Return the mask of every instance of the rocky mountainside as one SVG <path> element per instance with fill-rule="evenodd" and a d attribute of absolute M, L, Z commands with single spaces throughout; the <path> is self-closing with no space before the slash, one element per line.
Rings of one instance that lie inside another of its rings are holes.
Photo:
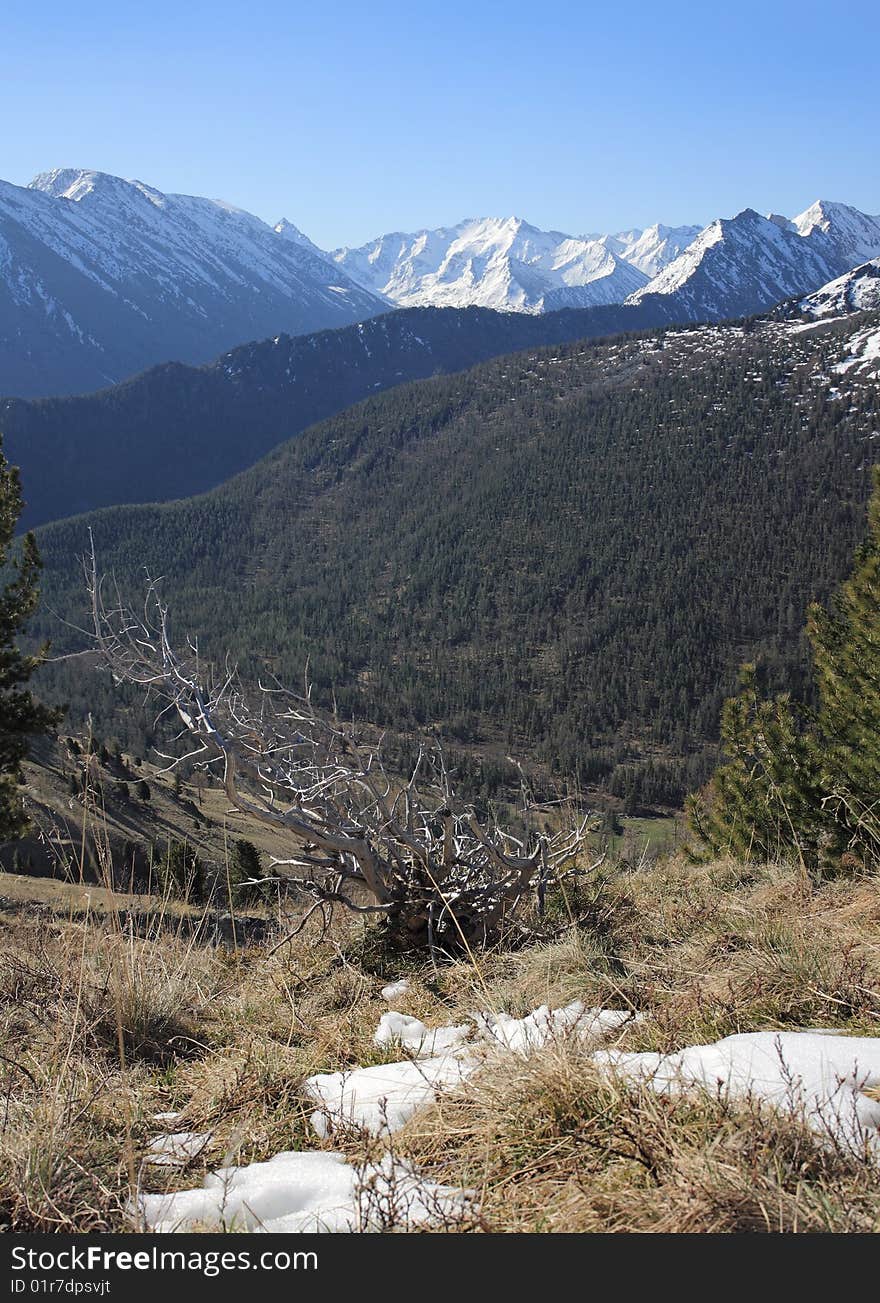
<path fill-rule="evenodd" d="M 218 201 L 162 193 L 146 184 L 89 171 L 65 169 L 37 176 L 28 188 L 0 182 L 0 394 L 27 396 L 79 392 L 114 383 L 155 363 L 172 360 L 201 364 L 240 342 L 286 332 L 297 334 L 363 320 L 387 309 L 387 304 L 356 284 L 287 222 L 274 229 L 254 216 Z"/>
<path fill-rule="evenodd" d="M 812 317 L 839 316 L 856 311 L 880 308 L 880 259 L 873 259 L 829 283 L 804 299 L 797 305 L 800 311 Z"/>

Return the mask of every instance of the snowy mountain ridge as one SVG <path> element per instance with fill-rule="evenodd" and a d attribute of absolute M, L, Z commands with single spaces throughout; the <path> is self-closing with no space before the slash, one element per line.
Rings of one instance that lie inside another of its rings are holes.
<path fill-rule="evenodd" d="M 535 315 L 562 309 L 596 310 L 646 304 L 654 320 L 715 320 L 760 312 L 785 299 L 802 297 L 880 254 L 880 220 L 844 204 L 818 200 L 796 217 L 762 216 L 750 209 L 704 227 L 655 225 L 607 234 L 572 234 L 539 228 L 518 217 L 470 218 L 448 228 L 386 234 L 363 246 L 324 252 L 287 218 L 272 225 L 226 202 L 163 192 L 145 183 L 87 169 L 65 168 L 38 174 L 27 188 L 0 182 L 0 393 L 26 395 L 79 392 L 113 383 L 163 361 L 202 364 L 245 341 L 343 326 L 401 307 L 482 308 Z"/>
<path fill-rule="evenodd" d="M 686 226 L 671 228 L 658 223 L 645 229 L 598 237 L 621 258 L 652 279 L 669 263 L 687 249 L 700 232 L 700 226 Z"/>
<path fill-rule="evenodd" d="M 620 302 L 646 282 L 647 276 L 599 239 L 569 236 L 557 231 L 544 232 L 517 217 L 468 219 L 451 228 L 385 235 L 358 249 L 339 248 L 330 256 L 360 285 L 400 306 L 487 307 L 504 311 L 547 312 L 563 307 L 584 307 Z"/>
<path fill-rule="evenodd" d="M 826 244 L 837 258 L 850 268 L 877 256 L 880 251 L 880 216 L 869 216 L 845 204 L 819 200 L 793 219 L 792 223 L 797 232 L 804 237 L 823 238 Z"/>
<path fill-rule="evenodd" d="M 165 194 L 146 184 L 84 169 L 60 169 L 38 175 L 27 188 L 0 182 L 0 393 L 52 393 L 99 388 L 166 359 L 202 363 L 244 340 L 286 332 L 295 334 L 362 321 L 387 309 L 387 303 L 359 287 L 287 222 L 274 229 L 251 214 L 224 203 L 191 196 Z"/>
<path fill-rule="evenodd" d="M 880 254 L 880 218 L 869 217 L 846 206 L 819 201 L 794 220 L 772 214 L 767 218 L 748 208 L 731 219 L 718 219 L 705 228 L 681 254 L 666 265 L 656 277 L 626 300 L 630 304 L 642 303 L 651 296 L 666 296 L 675 301 L 678 312 L 696 320 L 748 315 L 769 308 L 786 298 L 810 292 L 841 275 L 867 256 Z"/>
<path fill-rule="evenodd" d="M 836 317 L 855 312 L 880 308 L 880 257 L 867 262 L 822 287 L 799 303 L 800 311 L 814 318 Z"/>
<path fill-rule="evenodd" d="M 880 252 L 880 217 L 870 217 L 847 205 L 819 200 L 793 219 L 775 214 L 763 217 L 748 207 L 732 219 L 717 219 L 705 227 L 656 225 L 610 234 L 569 235 L 558 231 L 542 231 L 517 217 L 469 219 L 452 227 L 384 235 L 359 248 L 339 248 L 329 256 L 361 286 L 399 306 L 484 306 L 507 311 L 545 312 L 560 308 L 625 302 L 638 305 L 647 295 L 675 296 L 676 309 L 693 318 L 732 317 L 762 310 L 791 295 L 808 292 Z"/>

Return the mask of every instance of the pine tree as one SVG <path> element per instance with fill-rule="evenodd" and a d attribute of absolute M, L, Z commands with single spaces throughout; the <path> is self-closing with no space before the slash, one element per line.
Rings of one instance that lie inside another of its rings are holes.
<path fill-rule="evenodd" d="M 155 859 L 163 889 L 168 896 L 185 900 L 194 903 L 201 903 L 204 899 L 204 869 L 202 863 L 195 850 L 189 843 L 170 838 L 164 853 Z"/>
<path fill-rule="evenodd" d="M 810 607 L 808 626 L 820 702 L 817 721 L 830 849 L 836 854 L 848 850 L 865 859 L 880 863 L 880 468 L 875 473 L 875 491 L 868 509 L 868 535 L 856 554 L 854 570 L 838 594 L 831 612 L 817 605 Z"/>
<path fill-rule="evenodd" d="M 259 851 L 253 843 L 244 839 L 240 839 L 235 842 L 229 861 L 229 885 L 234 901 L 244 903 L 250 902 L 261 897 L 260 887 L 253 881 L 262 877 L 262 870 Z"/>
<path fill-rule="evenodd" d="M 868 513 L 868 536 L 856 553 L 853 572 L 836 597 L 831 611 L 815 603 L 808 612 L 807 633 L 811 647 L 818 705 L 812 712 L 783 696 L 767 702 L 759 697 L 754 666 L 744 667 L 742 694 L 725 702 L 720 730 L 728 761 L 717 770 L 708 788 L 688 801 L 690 824 L 712 850 L 758 860 L 794 850 L 810 867 L 839 865 L 847 854 L 853 863 L 880 865 L 880 467 Z"/>
<path fill-rule="evenodd" d="M 822 832 L 821 782 L 807 713 L 784 695 L 769 701 L 760 699 L 755 665 L 745 665 L 741 673 L 741 693 L 723 704 L 720 735 L 729 762 L 720 767 L 706 790 L 688 798 L 687 810 L 691 826 L 715 853 L 729 853 L 744 859 L 772 859 L 796 845 L 804 858 L 815 859 Z"/>
<path fill-rule="evenodd" d="M 22 834 L 28 824 L 19 792 L 21 764 L 27 754 L 30 736 L 53 728 L 60 721 L 61 713 L 36 702 L 26 685 L 45 655 L 45 648 L 36 655 L 23 654 L 14 641 L 36 608 L 39 594 L 37 584 L 41 563 L 33 534 L 27 533 L 16 556 L 9 556 L 15 528 L 23 506 L 18 469 L 10 466 L 0 452 L 0 568 L 12 576 L 0 591 L 0 841 L 8 841 Z"/>

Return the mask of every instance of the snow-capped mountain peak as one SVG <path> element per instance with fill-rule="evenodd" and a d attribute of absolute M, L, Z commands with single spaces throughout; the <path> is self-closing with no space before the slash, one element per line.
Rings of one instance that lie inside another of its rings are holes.
<path fill-rule="evenodd" d="M 0 182 L 0 388 L 41 393 L 98 386 L 161 360 L 205 361 L 243 340 L 308 331 L 365 319 L 392 307 L 478 307 L 535 314 L 561 309 L 644 303 L 665 320 L 716 319 L 751 314 L 803 296 L 880 255 L 880 220 L 844 204 L 819 200 L 794 219 L 746 208 L 731 219 L 718 218 L 705 227 L 652 225 L 605 234 L 576 235 L 537 227 L 518 215 L 468 218 L 452 226 L 386 234 L 358 248 L 322 251 L 287 218 L 272 225 L 224 201 L 172 193 L 93 169 L 63 168 L 39 174 L 27 188 Z"/>
<path fill-rule="evenodd" d="M 158 209 L 165 207 L 168 196 L 141 181 L 124 179 L 102 172 L 89 169 L 64 168 L 38 174 L 29 184 L 28 189 L 41 192 L 54 198 L 67 200 L 82 205 L 84 210 L 101 205 L 113 206 L 140 205 L 145 200 Z"/>
<path fill-rule="evenodd" d="M 629 264 L 637 268 L 650 278 L 654 277 L 689 246 L 700 232 L 699 226 L 685 226 L 673 228 L 657 223 L 643 230 L 636 229 L 601 238 L 603 243 Z"/>
<path fill-rule="evenodd" d="M 765 217 L 748 207 L 731 219 L 718 219 L 705 228 L 684 252 L 626 301 L 637 304 L 650 295 L 675 296 L 677 307 L 698 320 L 745 315 L 768 308 L 786 298 L 807 293 L 880 250 L 880 222 L 845 206 L 819 203 L 791 221 L 775 214 Z"/>
<path fill-rule="evenodd" d="M 825 200 L 818 200 L 792 220 L 801 236 L 823 238 L 827 242 L 832 256 L 837 258 L 841 265 L 840 270 L 851 268 L 880 254 L 880 216 L 870 216 L 846 204 Z"/>
<path fill-rule="evenodd" d="M 37 174 L 29 184 L 28 188 L 42 192 L 56 198 L 63 198 L 78 202 L 93 194 L 120 191 L 131 187 L 133 183 L 96 170 L 73 168 L 61 168 Z"/>
<path fill-rule="evenodd" d="M 276 233 L 285 239 L 307 250 L 314 255 L 326 261 L 331 261 L 328 254 L 322 250 L 306 235 L 302 231 L 286 218 L 282 218 L 273 228 Z"/>
<path fill-rule="evenodd" d="M 340 248 L 331 255 L 359 284 L 401 306 L 481 306 L 504 310 L 540 312 L 562 307 L 581 307 L 620 302 L 647 280 L 646 275 L 598 240 L 541 230 L 516 215 L 463 220 L 453 227 L 385 235 L 358 249 Z"/>
<path fill-rule="evenodd" d="M 27 188 L 0 182 L 0 392 L 56 392 L 99 387 L 162 360 L 206 362 L 228 348 L 249 339 L 321 329 L 366 319 L 387 309 L 388 303 L 365 291 L 300 235 L 299 240 L 226 202 L 162 192 L 146 184 L 90 169 L 65 168 L 39 174 Z"/>

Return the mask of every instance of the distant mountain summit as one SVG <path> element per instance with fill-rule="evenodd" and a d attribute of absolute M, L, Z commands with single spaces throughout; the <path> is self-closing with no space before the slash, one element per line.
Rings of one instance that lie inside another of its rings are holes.
<path fill-rule="evenodd" d="M 794 219 L 776 214 L 765 217 L 748 208 L 731 219 L 718 219 L 705 227 L 656 225 L 612 234 L 573 235 L 541 230 L 516 217 L 471 219 L 452 227 L 384 235 L 359 248 L 339 248 L 330 256 L 358 285 L 398 306 L 485 306 L 499 310 L 541 313 L 565 307 L 580 308 L 604 304 L 638 304 L 650 296 L 663 296 L 670 314 L 683 320 L 728 318 L 764 310 L 789 296 L 806 293 L 880 252 L 880 221 L 844 204 L 818 201 Z"/>
<path fill-rule="evenodd" d="M 359 248 L 338 248 L 331 256 L 359 285 L 399 306 L 482 306 L 504 311 L 542 312 L 623 303 L 687 247 L 700 232 L 698 225 L 673 228 L 660 225 L 608 235 L 594 234 L 575 236 L 556 231 L 544 231 L 517 217 L 468 219 L 452 227 L 384 235 Z"/>
<path fill-rule="evenodd" d="M 690 246 L 700 232 L 700 226 L 684 226 L 671 228 L 658 223 L 644 230 L 635 230 L 612 236 L 601 237 L 603 242 L 625 261 L 645 274 L 648 278 L 652 278 Z"/>
<path fill-rule="evenodd" d="M 793 219 L 793 225 L 800 235 L 825 243 L 829 257 L 836 258 L 843 268 L 849 269 L 880 254 L 880 216 L 869 216 L 848 205 L 824 200 L 819 200 Z"/>
<path fill-rule="evenodd" d="M 647 284 L 629 297 L 627 304 L 643 303 L 653 296 L 664 296 L 681 319 L 706 320 L 748 315 L 771 307 L 782 300 L 817 288 L 871 255 L 880 254 L 880 218 L 870 217 L 844 205 L 818 202 L 795 220 L 773 214 L 767 218 L 748 208 L 730 220 L 720 219 L 707 226 L 686 249 Z"/>
<path fill-rule="evenodd" d="M 164 193 L 144 183 L 83 169 L 60 169 L 38 175 L 25 189 L 0 181 L 0 394 L 28 395 L 80 391 L 115 382 L 162 360 L 206 362 L 223 350 L 248 339 L 346 325 L 384 311 L 387 305 L 356 284 L 287 222 L 274 229 L 251 214 L 218 201 Z"/>
<path fill-rule="evenodd" d="M 516 217 L 466 220 L 451 228 L 385 235 L 357 249 L 337 249 L 331 257 L 360 285 L 400 306 L 484 307 L 533 313 L 619 303 L 647 281 L 647 276 L 599 239 L 573 237 L 557 231 L 545 232 Z"/>

